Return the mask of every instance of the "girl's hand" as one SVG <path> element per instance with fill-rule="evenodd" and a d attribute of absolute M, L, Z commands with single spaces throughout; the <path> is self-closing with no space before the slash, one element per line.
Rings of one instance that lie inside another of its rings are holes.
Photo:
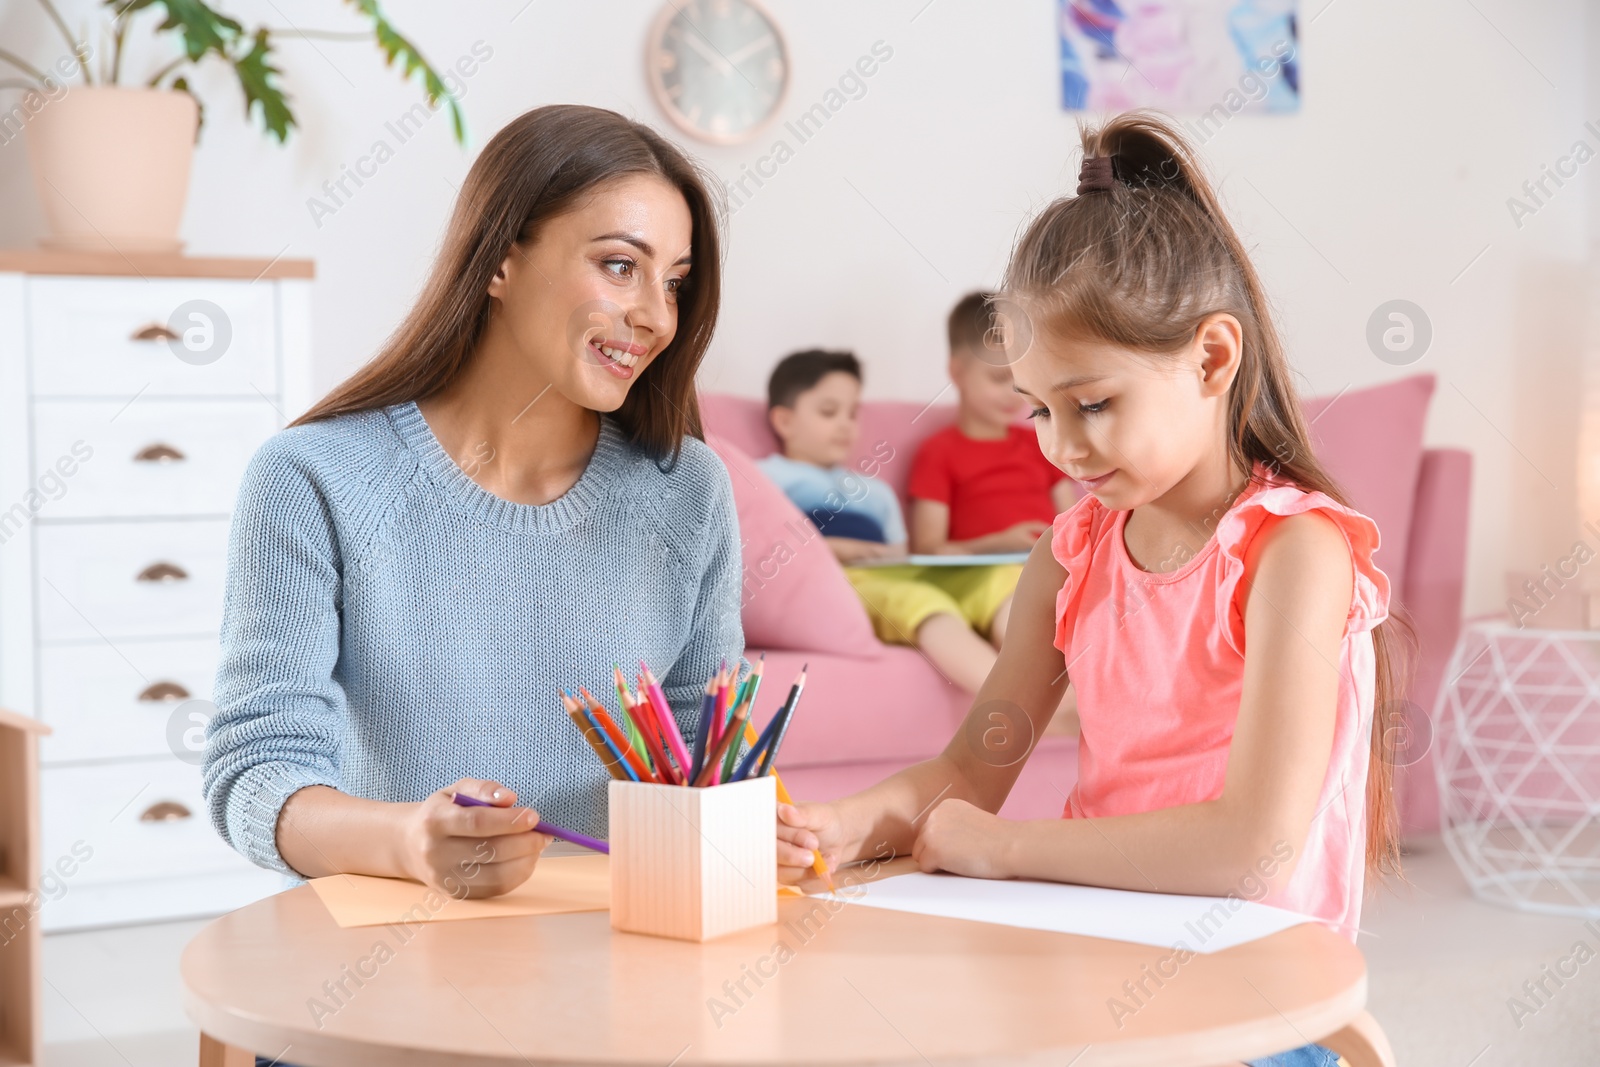
<path fill-rule="evenodd" d="M 779 882 L 783 884 L 797 883 L 812 874 L 813 850 L 820 850 L 830 870 L 836 867 L 843 850 L 843 834 L 839 817 L 830 804 L 822 803 L 786 804 L 777 804 L 777 858 Z"/>
<path fill-rule="evenodd" d="M 952 798 L 943 800 L 929 812 L 914 842 L 912 856 L 922 872 L 942 871 L 973 877 L 1000 879 L 1014 877 L 1001 861 L 1008 822 L 966 801 Z"/>
<path fill-rule="evenodd" d="M 402 818 L 400 837 L 400 864 L 410 877 L 461 899 L 499 896 L 523 884 L 533 873 L 540 853 L 554 838 L 531 830 L 539 820 L 535 810 L 515 807 L 516 793 L 493 781 L 463 779 L 408 808 Z M 488 803 L 488 807 L 464 807 L 453 803 L 457 791 Z"/>

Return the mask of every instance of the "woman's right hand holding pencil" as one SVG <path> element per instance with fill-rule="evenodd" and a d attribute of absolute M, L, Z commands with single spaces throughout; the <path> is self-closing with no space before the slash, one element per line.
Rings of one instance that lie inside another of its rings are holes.
<path fill-rule="evenodd" d="M 513 807 L 517 799 L 514 790 L 493 781 L 463 779 L 430 795 L 404 816 L 400 861 L 411 878 L 459 897 L 481 898 L 501 895 L 523 884 L 533 873 L 541 852 L 554 838 L 535 832 L 539 814 L 527 807 Z M 460 806 L 453 800 L 457 792 L 484 803 L 480 806 Z"/>

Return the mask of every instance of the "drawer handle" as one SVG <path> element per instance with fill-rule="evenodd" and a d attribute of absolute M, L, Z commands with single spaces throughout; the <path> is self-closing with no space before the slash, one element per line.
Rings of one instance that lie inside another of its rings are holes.
<path fill-rule="evenodd" d="M 146 809 L 139 815 L 139 820 L 143 822 L 169 822 L 182 820 L 192 817 L 192 812 L 185 805 L 172 801 L 159 801 Z"/>
<path fill-rule="evenodd" d="M 157 562 L 146 567 L 137 575 L 136 580 L 140 582 L 161 583 L 186 580 L 190 577 L 185 570 L 175 564 L 164 562 Z"/>
<path fill-rule="evenodd" d="M 184 453 L 175 447 L 164 443 L 155 443 L 140 449 L 133 457 L 134 462 L 159 463 L 182 461 L 187 458 Z"/>
<path fill-rule="evenodd" d="M 190 697 L 190 693 L 183 685 L 170 681 L 160 681 L 150 685 L 140 692 L 137 699 L 142 702 L 172 702 L 186 699 Z"/>
<path fill-rule="evenodd" d="M 137 341 L 173 341 L 178 339 L 178 335 L 164 324 L 152 323 L 134 331 L 130 339 Z"/>

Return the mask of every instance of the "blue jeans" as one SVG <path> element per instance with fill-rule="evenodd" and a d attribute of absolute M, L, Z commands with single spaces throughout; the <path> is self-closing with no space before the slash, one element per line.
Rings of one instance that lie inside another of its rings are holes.
<path fill-rule="evenodd" d="M 1335 1067 L 1339 1061 L 1337 1054 L 1323 1046 L 1312 1044 L 1248 1062 L 1246 1067 Z"/>

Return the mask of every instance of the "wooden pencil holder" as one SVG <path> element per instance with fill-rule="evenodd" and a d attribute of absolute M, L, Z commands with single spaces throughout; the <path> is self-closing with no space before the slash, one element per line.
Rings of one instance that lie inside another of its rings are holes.
<path fill-rule="evenodd" d="M 764 776 L 703 788 L 614 780 L 608 782 L 611 891 L 610 925 L 617 930 L 698 941 L 777 921 L 775 778 Z"/>

